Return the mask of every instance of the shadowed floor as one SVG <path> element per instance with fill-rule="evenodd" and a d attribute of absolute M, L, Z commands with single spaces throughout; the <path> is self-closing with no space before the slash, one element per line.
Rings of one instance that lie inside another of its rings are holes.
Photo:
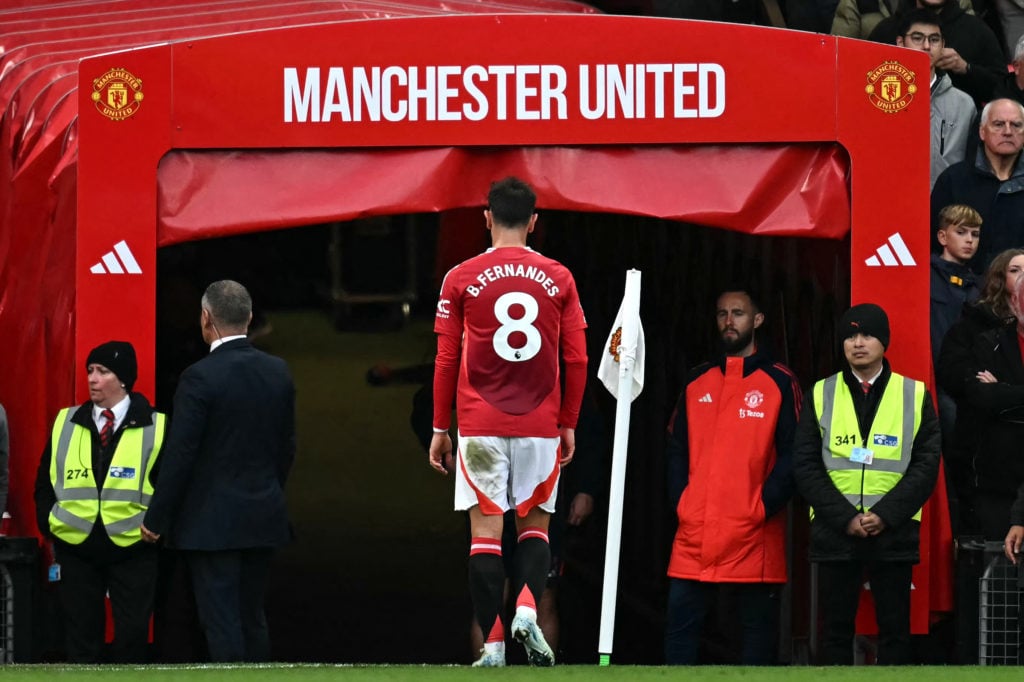
<path fill-rule="evenodd" d="M 455 662 L 467 660 L 469 604 L 465 582 L 465 533 L 462 517 L 451 510 L 452 480 L 433 472 L 408 423 L 414 385 L 369 386 L 365 372 L 379 362 L 396 367 L 431 361 L 435 341 L 429 323 L 415 322 L 398 333 L 336 333 L 327 315 L 317 311 L 288 311 L 269 315 L 274 330 L 257 344 L 288 360 L 297 386 L 298 454 L 286 491 L 297 540 L 276 559 L 268 610 L 276 659 L 342 662 Z"/>

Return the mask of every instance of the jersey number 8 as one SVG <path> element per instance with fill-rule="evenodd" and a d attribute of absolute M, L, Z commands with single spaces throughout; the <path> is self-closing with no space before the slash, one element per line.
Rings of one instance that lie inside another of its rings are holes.
<path fill-rule="evenodd" d="M 531 359 L 539 353 L 542 343 L 541 333 L 531 324 L 538 318 L 539 306 L 533 296 L 523 292 L 508 292 L 499 297 L 494 304 L 494 315 L 501 324 L 493 336 L 492 345 L 498 356 L 509 362 L 523 362 Z M 525 335 L 525 344 L 520 347 L 513 347 L 510 342 L 510 337 L 515 331 Z M 516 318 L 511 317 L 510 310 L 513 305 L 521 305 L 524 311 L 522 317 Z"/>

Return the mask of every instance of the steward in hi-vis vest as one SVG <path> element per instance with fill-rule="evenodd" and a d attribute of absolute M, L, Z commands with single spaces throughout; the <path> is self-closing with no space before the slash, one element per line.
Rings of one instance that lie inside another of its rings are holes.
<path fill-rule="evenodd" d="M 883 354 L 889 343 L 889 324 L 885 311 L 872 303 L 852 307 L 842 316 L 838 334 L 848 366 L 841 372 L 817 382 L 805 398 L 794 442 L 793 465 L 797 488 L 811 508 L 810 559 L 818 564 L 824 631 L 820 664 L 852 664 L 855 621 L 862 583 L 869 579 L 879 625 L 878 664 L 913 663 L 910 641 L 910 599 L 912 566 L 919 561 L 919 535 L 921 508 L 933 491 L 938 473 L 941 434 L 932 400 L 924 384 L 893 372 Z"/>
<path fill-rule="evenodd" d="M 153 492 L 150 478 L 162 444 L 166 427 L 166 415 L 153 411 L 151 422 L 139 428 L 138 421 L 118 433 L 103 478 L 97 475 L 103 468 L 82 467 L 80 463 L 92 459 L 93 445 L 90 427 L 75 423 L 74 418 L 81 408 L 64 408 L 58 413 L 51 435 L 51 442 L 57 445 L 52 450 L 49 472 L 56 499 L 49 515 L 49 529 L 55 538 L 72 545 L 83 544 L 99 520 L 110 540 L 119 547 L 126 547 L 141 541 L 140 526 Z"/>
<path fill-rule="evenodd" d="M 53 540 L 54 563 L 49 567 L 49 579 L 57 584 L 63 611 L 68 661 L 78 663 L 101 663 L 111 659 L 120 663 L 139 663 L 148 661 L 147 644 L 157 570 L 158 549 L 141 539 L 141 523 L 154 491 L 160 453 L 167 425 L 167 416 L 155 411 L 144 396 L 130 391 L 138 373 L 134 350 L 128 342 L 111 341 L 94 348 L 86 360 L 90 401 L 58 411 L 37 472 L 35 491 L 37 523 L 42 536 Z M 109 594 L 115 634 L 110 658 L 104 654 L 105 620 L 104 596 Z"/>

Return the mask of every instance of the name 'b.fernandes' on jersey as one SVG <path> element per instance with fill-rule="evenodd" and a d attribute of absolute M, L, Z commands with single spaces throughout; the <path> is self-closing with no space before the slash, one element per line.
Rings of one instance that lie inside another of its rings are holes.
<path fill-rule="evenodd" d="M 559 378 L 559 350 L 566 333 L 585 329 L 586 324 L 573 277 L 565 266 L 526 247 L 506 247 L 491 249 L 452 268 L 444 279 L 437 308 L 434 330 L 440 336 L 438 364 L 445 362 L 443 343 L 461 341 L 461 349 L 454 347 L 454 357 L 459 357 L 457 407 L 459 432 L 464 435 L 482 435 L 554 437 L 559 433 L 562 394 Z M 435 426 L 449 424 L 448 406 L 435 405 Z M 576 405 L 571 424 L 562 424 L 575 427 Z M 579 361 L 566 355 L 566 362 Z"/>

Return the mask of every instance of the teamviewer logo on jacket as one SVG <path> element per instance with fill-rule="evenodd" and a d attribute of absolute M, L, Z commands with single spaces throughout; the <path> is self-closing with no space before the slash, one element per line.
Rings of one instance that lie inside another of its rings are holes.
<path fill-rule="evenodd" d="M 876 250 L 876 254 L 869 257 L 864 261 L 868 267 L 916 266 L 916 262 L 898 231 L 889 236 L 886 242 Z"/>

